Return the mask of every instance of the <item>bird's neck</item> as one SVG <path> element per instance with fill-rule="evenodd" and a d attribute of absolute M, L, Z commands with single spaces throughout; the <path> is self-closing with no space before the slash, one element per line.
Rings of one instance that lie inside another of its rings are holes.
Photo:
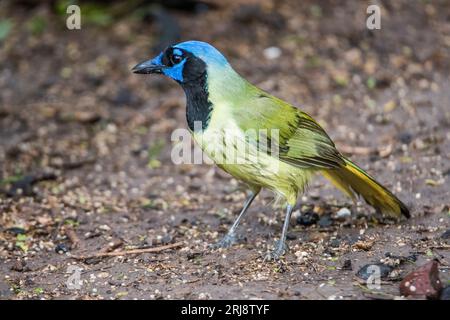
<path fill-rule="evenodd" d="M 189 129 L 192 131 L 205 130 L 208 125 L 213 106 L 209 98 L 209 94 L 207 86 L 207 75 L 205 71 L 199 78 L 184 84 L 182 86 L 185 92 L 186 98 L 186 117 Z"/>
<path fill-rule="evenodd" d="M 209 70 L 205 72 L 198 78 L 182 85 L 186 95 L 186 115 L 188 126 L 191 131 L 206 130 L 209 124 L 211 115 L 215 105 L 224 101 L 233 101 L 244 93 L 245 85 L 245 80 L 240 77 L 232 68 L 228 70 Z"/>

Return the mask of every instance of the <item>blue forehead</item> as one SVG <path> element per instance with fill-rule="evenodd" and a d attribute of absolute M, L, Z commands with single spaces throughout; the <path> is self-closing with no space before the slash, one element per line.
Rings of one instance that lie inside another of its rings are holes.
<path fill-rule="evenodd" d="M 197 41 L 189 41 L 183 42 L 172 47 L 179 48 L 189 52 L 201 59 L 208 65 L 211 64 L 224 65 L 228 65 L 228 61 L 226 59 L 216 48 L 209 44 L 205 42 Z"/>

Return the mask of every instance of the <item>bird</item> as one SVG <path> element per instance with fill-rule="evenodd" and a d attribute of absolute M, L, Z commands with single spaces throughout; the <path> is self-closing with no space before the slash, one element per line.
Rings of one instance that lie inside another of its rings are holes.
<path fill-rule="evenodd" d="M 192 40 L 170 45 L 155 57 L 141 62 L 132 68 L 132 72 L 139 74 L 161 74 L 176 81 L 184 91 L 186 99 L 186 117 L 188 129 L 199 146 L 219 167 L 248 187 L 247 197 L 240 213 L 224 237 L 212 247 L 217 248 L 226 248 L 231 246 L 237 241 L 236 230 L 253 201 L 262 189 L 271 190 L 285 205 L 285 215 L 280 237 L 265 257 L 269 260 L 279 260 L 288 250 L 286 239 L 292 213 L 299 197 L 304 191 L 311 179 L 321 174 L 340 190 L 354 201 L 360 196 L 381 214 L 397 219 L 410 217 L 409 208 L 390 191 L 349 159 L 340 153 L 327 133 L 310 115 L 289 103 L 268 93 L 252 84 L 235 71 L 224 55 L 212 45 L 201 41 Z"/>

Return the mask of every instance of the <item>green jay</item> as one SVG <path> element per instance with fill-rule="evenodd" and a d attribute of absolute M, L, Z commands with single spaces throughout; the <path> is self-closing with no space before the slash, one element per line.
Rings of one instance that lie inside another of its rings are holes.
<path fill-rule="evenodd" d="M 363 170 L 341 154 L 323 128 L 309 115 L 288 103 L 267 93 L 248 82 L 235 71 L 221 52 L 208 43 L 197 41 L 189 41 L 170 46 L 154 58 L 140 63 L 131 70 L 136 74 L 162 74 L 176 81 L 184 90 L 186 97 L 186 117 L 189 130 L 200 147 L 219 167 L 247 185 L 250 193 L 238 217 L 223 239 L 215 247 L 228 247 L 236 241 L 236 229 L 251 204 L 262 188 L 271 190 L 286 203 L 286 213 L 280 238 L 266 258 L 271 259 L 279 259 L 286 251 L 287 247 L 285 243 L 291 214 L 299 196 L 304 190 L 309 180 L 316 174 L 322 174 L 344 193 L 354 199 L 359 196 L 381 213 L 395 218 L 410 217 L 409 209 L 394 195 Z"/>

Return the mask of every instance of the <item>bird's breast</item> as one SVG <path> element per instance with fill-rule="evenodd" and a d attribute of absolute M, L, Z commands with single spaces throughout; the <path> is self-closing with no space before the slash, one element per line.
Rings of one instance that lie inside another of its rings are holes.
<path fill-rule="evenodd" d="M 232 175 L 241 177 L 246 176 L 258 175 L 262 172 L 277 174 L 279 161 L 271 156 L 258 145 L 257 136 L 252 135 L 240 128 L 238 124 L 231 115 L 227 113 L 229 108 L 214 107 L 209 124 L 205 131 L 193 131 L 194 139 L 208 157 Z"/>

